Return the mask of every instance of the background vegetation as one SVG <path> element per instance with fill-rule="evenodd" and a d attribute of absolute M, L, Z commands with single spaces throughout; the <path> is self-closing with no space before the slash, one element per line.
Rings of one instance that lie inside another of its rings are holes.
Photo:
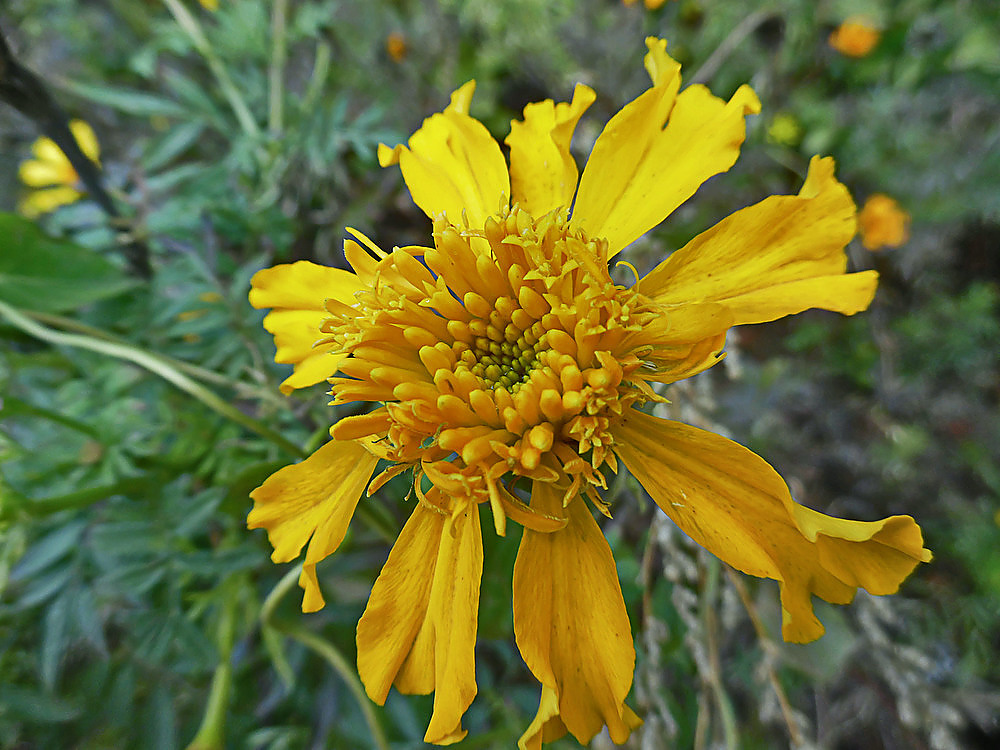
<path fill-rule="evenodd" d="M 31 196 L 17 175 L 41 129 L 39 120 L 0 106 L 0 435 L 0 748 L 418 748 L 430 710 L 429 698 L 392 696 L 383 710 L 360 697 L 353 665 L 354 628 L 391 540 L 407 512 L 399 484 L 389 484 L 355 522 L 342 551 L 319 568 L 329 605 L 318 615 L 301 615 L 294 566 L 272 565 L 264 533 L 246 531 L 247 493 L 271 472 L 319 445 L 335 416 L 319 387 L 284 399 L 271 341 L 247 301 L 248 279 L 259 268 L 299 258 L 338 264 L 345 224 L 359 228 L 383 246 L 428 241 L 429 223 L 412 204 L 396 171 L 378 169 L 374 147 L 406 138 L 465 79 L 479 79 L 474 111 L 501 139 L 526 102 L 567 96 L 581 79 L 600 93 L 577 138 L 582 159 L 607 116 L 644 88 L 643 36 L 665 35 L 687 74 L 725 97 L 748 80 L 763 100 L 738 163 L 629 252 L 640 272 L 718 219 L 769 194 L 796 191 L 812 153 L 831 154 L 857 199 L 888 192 L 912 215 L 911 238 L 903 246 L 873 254 L 852 243 L 852 264 L 879 269 L 883 281 L 871 311 L 850 319 L 819 313 L 734 332 L 726 364 L 672 390 L 680 418 L 723 430 L 763 454 L 788 479 L 799 501 L 834 514 L 867 519 L 908 512 L 921 522 L 936 561 L 919 569 L 898 596 L 818 609 L 829 633 L 814 645 L 781 643 L 776 585 L 733 574 L 687 541 L 626 478 L 616 487 L 615 520 L 604 527 L 613 545 L 639 651 L 633 703 L 647 723 L 629 742 L 634 748 L 988 748 L 1000 741 L 1000 134 L 1000 5 L 972 0 L 679 0 L 653 10 L 606 0 L 343 0 L 179 0 L 9 0 L 0 11 L 0 25 L 16 59 L 39 75 L 67 114 L 91 123 L 100 143 L 104 185 L 120 217 L 111 221 L 94 194 L 30 221 L 19 214 Z M 477 672 L 480 693 L 468 715 L 465 748 L 510 747 L 534 713 L 538 690 L 513 645 L 509 590 L 517 532 L 502 541 L 487 533 Z M 872 52 L 858 59 L 838 53 L 826 41 L 835 26 L 862 9 L 883 32 Z M 9 70 L 0 72 L 0 93 L 10 105 Z M 148 252 L 151 273 L 144 277 L 134 255 Z"/>

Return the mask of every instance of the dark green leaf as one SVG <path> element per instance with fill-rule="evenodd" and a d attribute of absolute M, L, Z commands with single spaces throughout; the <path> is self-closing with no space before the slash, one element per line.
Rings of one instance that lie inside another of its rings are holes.
<path fill-rule="evenodd" d="M 62 592 L 48 607 L 44 615 L 40 662 L 41 679 L 47 688 L 52 689 L 56 682 L 61 664 L 69 642 L 71 627 L 70 619 L 74 606 L 75 592 L 72 588 Z"/>
<path fill-rule="evenodd" d="M 61 722 L 71 721 L 80 715 L 80 709 L 56 697 L 39 691 L 0 684 L 0 714 L 18 719 L 40 723 Z"/>
<path fill-rule="evenodd" d="M 14 569 L 11 576 L 12 583 L 30 578 L 64 556 L 67 552 L 75 547 L 83 532 L 86 527 L 86 522 L 82 520 L 74 520 L 56 529 L 33 544 Z"/>
<path fill-rule="evenodd" d="M 16 214 L 0 213 L 0 299 L 16 307 L 42 312 L 66 312 L 95 301 L 114 296 L 134 287 L 137 283 L 102 256 L 73 243 L 46 235 L 32 222 Z"/>

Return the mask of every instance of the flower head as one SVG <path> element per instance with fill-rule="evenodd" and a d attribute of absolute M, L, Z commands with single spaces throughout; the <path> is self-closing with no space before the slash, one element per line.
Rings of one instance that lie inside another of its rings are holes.
<path fill-rule="evenodd" d="M 866 200 L 858 216 L 858 221 L 862 244 L 866 249 L 874 251 L 887 247 L 897 247 L 906 242 L 909 237 L 909 227 L 910 217 L 892 197 L 876 192 Z"/>
<path fill-rule="evenodd" d="M 21 202 L 19 207 L 22 214 L 31 218 L 50 212 L 61 206 L 76 202 L 82 195 L 79 176 L 62 150 L 49 137 L 40 137 L 33 143 L 31 148 L 34 158 L 22 162 L 19 169 L 19 176 L 23 184 L 33 189 Z M 82 152 L 95 163 L 99 163 L 99 146 L 95 133 L 88 123 L 78 119 L 70 122 L 70 129 Z"/>
<path fill-rule="evenodd" d="M 874 272 L 847 274 L 843 248 L 855 232 L 854 205 L 828 159 L 814 158 L 798 195 L 772 197 L 730 216 L 668 257 L 633 287 L 617 286 L 609 276 L 608 261 L 688 199 L 704 181 L 734 164 L 745 133 L 744 118 L 760 109 L 754 92 L 743 86 L 726 102 L 697 84 L 680 91 L 680 71 L 661 40 L 650 38 L 645 62 L 653 85 L 614 116 L 598 138 L 581 177 L 569 149 L 574 128 L 596 94 L 578 85 L 570 102 L 530 104 L 510 129 L 510 166 L 486 129 L 468 114 L 473 82 L 455 91 L 446 110 L 427 119 L 406 145 L 379 148 L 382 165 L 398 165 L 417 205 L 433 220 L 433 246 L 382 250 L 358 232 L 344 246 L 352 272 L 303 262 L 262 270 L 253 278 L 252 304 L 272 309 L 264 324 L 275 336 L 278 361 L 295 365 L 284 391 L 328 380 L 335 403 L 372 401 L 374 410 L 336 422 L 331 441 L 303 462 L 282 469 L 256 490 L 248 525 L 267 529 L 277 563 L 294 559 L 308 542 L 302 575 L 305 611 L 323 606 L 314 566 L 337 548 L 364 489 L 370 494 L 392 477 L 410 471 L 416 503 L 375 584 L 357 631 L 358 669 L 370 697 L 381 704 L 394 684 L 402 693 L 434 693 L 434 709 L 424 740 L 445 745 L 464 737 L 460 719 L 475 695 L 474 650 L 483 550 L 478 506 L 488 506 L 498 535 L 513 521 L 524 527 L 513 575 L 514 629 L 521 656 L 542 685 L 538 714 L 521 739 L 521 748 L 534 748 L 569 731 L 584 743 L 604 727 L 620 744 L 640 722 L 625 702 L 634 672 L 634 644 L 611 552 L 590 509 L 611 514 L 600 492 L 623 463 L 667 514 L 694 539 L 741 571 L 780 581 L 786 640 L 811 641 L 824 632 L 812 609 L 811 594 L 843 604 L 861 587 L 878 594 L 892 593 L 920 560 L 929 560 L 918 526 L 906 515 L 867 523 L 832 518 L 794 503 L 784 482 L 762 458 L 720 436 L 640 411 L 638 406 L 662 400 L 654 386 L 690 376 L 720 361 L 728 327 L 763 322 L 817 307 L 852 314 L 868 307 L 878 281 Z"/>
<path fill-rule="evenodd" d="M 846 20 L 831 33 L 828 39 L 829 45 L 845 56 L 859 58 L 868 55 L 876 45 L 881 37 L 881 33 L 873 24 L 871 20 L 863 16 L 854 16 Z"/>

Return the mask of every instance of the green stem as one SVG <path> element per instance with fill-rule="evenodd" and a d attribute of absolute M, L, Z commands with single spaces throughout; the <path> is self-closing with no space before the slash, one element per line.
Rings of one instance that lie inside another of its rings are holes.
<path fill-rule="evenodd" d="M 272 12 L 272 48 L 271 61 L 269 69 L 269 131 L 274 135 L 280 134 L 283 129 L 283 85 L 287 51 L 286 25 L 287 17 L 287 0 L 274 0 Z"/>
<path fill-rule="evenodd" d="M 263 625 L 271 627 L 289 637 L 298 641 L 324 659 L 338 674 L 351 691 L 360 706 L 376 747 L 380 750 L 389 750 L 389 745 L 382 729 L 377 720 L 374 710 L 354 669 L 339 651 L 331 643 L 300 626 L 279 624 L 272 619 L 278 603 L 293 586 L 301 572 L 301 566 L 297 566 L 284 575 L 268 595 L 261 607 L 260 620 Z"/>
<path fill-rule="evenodd" d="M 216 79 L 223 94 L 228 101 L 243 131 L 257 141 L 260 137 L 260 130 L 247 104 L 229 75 L 221 60 L 215 52 L 204 33 L 198 21 L 179 0 L 163 0 L 179 25 L 188 35 L 198 52 L 202 55 Z"/>
<path fill-rule="evenodd" d="M 288 403 L 275 395 L 271 390 L 258 387 L 234 380 L 227 376 L 191 363 L 162 354 L 157 355 L 165 363 L 199 380 L 217 385 L 234 389 L 240 395 L 260 401 L 268 401 L 272 403 Z M 83 334 L 89 337 L 127 347 L 131 346 L 128 342 L 99 329 L 67 317 L 49 313 L 21 310 L 24 315 L 34 320 L 52 327 Z"/>
<path fill-rule="evenodd" d="M 329 71 L 332 54 L 329 43 L 318 41 L 312 72 L 300 105 L 301 111 L 311 111 L 321 94 Z"/>
<path fill-rule="evenodd" d="M 237 598 L 230 592 L 224 600 L 218 628 L 220 660 L 214 673 L 208 701 L 201 725 L 186 750 L 222 750 L 225 745 L 225 731 L 226 711 L 232 687 L 233 674 L 232 659 L 232 652 L 235 639 Z"/>
<path fill-rule="evenodd" d="M 195 398 L 221 415 L 274 443 L 292 455 L 302 458 L 306 455 L 298 446 L 238 409 L 182 372 L 170 363 L 157 355 L 126 345 L 86 336 L 55 331 L 40 324 L 6 303 L 0 302 L 0 315 L 24 332 L 52 344 L 84 349 L 131 362 L 159 376 L 176 387 Z"/>
<path fill-rule="evenodd" d="M 0 506 L 0 522 L 21 512 L 26 512 L 34 518 L 66 510 L 84 508 L 113 495 L 126 494 L 144 488 L 149 484 L 149 480 L 141 477 L 125 478 L 109 485 L 83 489 L 58 496 L 35 500 L 17 495 L 17 502 L 10 507 Z"/>

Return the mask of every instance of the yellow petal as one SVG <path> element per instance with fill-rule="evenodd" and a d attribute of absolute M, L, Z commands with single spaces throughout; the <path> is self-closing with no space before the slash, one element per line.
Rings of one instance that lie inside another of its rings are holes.
<path fill-rule="evenodd" d="M 773 196 L 731 215 L 678 250 L 641 280 L 638 289 L 661 304 L 689 304 L 693 302 L 719 302 L 732 309 L 735 325 L 764 322 L 812 308 L 822 308 L 851 315 L 869 306 L 877 284 L 876 272 L 845 274 L 847 259 L 843 249 L 855 233 L 854 204 L 846 188 L 835 179 L 833 159 L 813 157 L 803 188 L 797 196 Z"/>
<path fill-rule="evenodd" d="M 50 212 L 61 206 L 70 204 L 81 198 L 83 194 L 71 187 L 62 186 L 30 191 L 29 195 L 26 195 L 19 205 L 22 214 L 30 218 L 36 217 L 41 214 Z"/>
<path fill-rule="evenodd" d="M 447 517 L 418 503 L 401 531 L 373 588 L 365 611 L 357 626 L 358 671 L 369 697 L 378 704 L 384 704 L 390 688 L 411 652 L 418 634 L 425 622 L 441 536 Z M 411 681 L 404 685 L 397 684 L 401 692 L 423 694 L 433 691 L 433 641 L 430 649 L 423 646 L 417 650 L 413 663 L 422 668 L 414 671 L 426 678 L 422 685 Z"/>
<path fill-rule="evenodd" d="M 575 127 L 584 112 L 596 98 L 594 91 L 585 85 L 577 84 L 571 103 L 554 104 L 551 99 L 527 105 L 524 110 L 524 120 L 511 122 L 511 131 L 505 142 L 510 148 L 510 169 L 512 201 L 534 216 L 539 217 L 556 208 L 570 208 L 577 184 L 578 172 L 575 160 L 570 153 L 570 144 Z"/>
<path fill-rule="evenodd" d="M 35 140 L 31 149 L 35 157 L 40 161 L 52 163 L 54 165 L 69 166 L 69 161 L 63 152 L 53 140 L 44 136 Z"/>
<path fill-rule="evenodd" d="M 559 716 L 558 705 L 558 695 L 555 689 L 542 685 L 538 711 L 534 719 L 518 741 L 519 750 L 541 750 L 543 743 L 553 742 L 566 734 L 567 730 Z"/>
<path fill-rule="evenodd" d="M 919 562 L 931 560 L 931 553 L 923 547 L 922 532 L 910 516 L 894 516 L 871 523 L 832 518 L 794 503 L 782 478 L 763 459 L 742 446 L 720 436 L 679 423 L 663 420 L 631 410 L 614 430 L 615 452 L 663 511 L 694 540 L 732 566 L 748 574 L 779 580 L 784 620 L 782 634 L 786 641 L 807 642 L 822 636 L 824 629 L 812 610 L 811 594 L 834 603 L 848 603 L 859 586 L 875 594 L 893 593 Z"/>
<path fill-rule="evenodd" d="M 32 160 L 23 161 L 19 168 L 19 177 L 22 183 L 30 187 L 40 188 L 58 185 L 73 185 L 76 181 L 77 175 L 71 168 L 67 170 L 68 162 L 64 164 L 59 164 L 48 161 Z"/>
<path fill-rule="evenodd" d="M 515 637 L 523 659 L 539 681 L 557 694 L 559 719 L 582 744 L 587 742 L 606 725 L 614 742 L 623 743 L 630 733 L 624 701 L 632 682 L 635 656 L 630 628 L 611 551 L 584 501 L 578 497 L 562 510 L 562 492 L 547 483 L 535 481 L 530 505 L 542 514 L 568 514 L 567 528 L 549 534 L 524 530 L 515 565 L 513 579 L 513 602 Z M 554 718 L 550 698 L 548 711 L 541 705 L 538 732 Z"/>
<path fill-rule="evenodd" d="M 250 494 L 255 506 L 246 519 L 248 528 L 265 528 L 274 550 L 272 556 L 273 562 L 287 562 L 298 556 L 309 541 L 301 582 L 305 588 L 304 611 L 317 611 L 324 604 L 315 577 L 315 565 L 336 550 L 342 541 L 361 495 L 373 472 L 378 459 L 367 450 L 361 441 L 330 441 L 302 462 L 287 466 L 275 473 Z"/>
<path fill-rule="evenodd" d="M 372 591 L 372 595 L 357 630 L 359 674 L 371 699 L 383 704 L 392 683 L 403 693 L 434 693 L 433 711 L 424 741 L 444 746 L 463 739 L 467 732 L 461 728 L 461 718 L 476 694 L 474 649 L 476 640 L 479 594 L 482 569 L 482 539 L 477 505 L 472 504 L 449 515 L 422 503 L 416 507 L 400 535 Z M 433 490 L 428 494 L 431 502 L 446 502 Z"/>
<path fill-rule="evenodd" d="M 274 336 L 276 348 L 275 361 L 279 363 L 298 363 L 315 352 L 314 344 L 326 337 L 320 329 L 321 324 L 330 315 L 324 311 L 280 308 L 272 311 L 266 316 L 263 323 L 266 330 Z"/>
<path fill-rule="evenodd" d="M 664 306 L 661 315 L 645 325 L 625 343 L 640 348 L 650 345 L 654 349 L 647 354 L 641 354 L 644 360 L 656 366 L 655 377 L 649 378 L 661 382 L 673 382 L 701 371 L 721 361 L 720 355 L 725 339 L 725 333 L 732 324 L 733 314 L 723 305 L 712 303 Z"/>
<path fill-rule="evenodd" d="M 609 241 L 611 257 L 654 226 L 690 197 L 707 178 L 729 169 L 735 161 L 745 136 L 745 116 L 759 111 L 760 105 L 755 93 L 746 85 L 739 88 L 728 103 L 712 95 L 704 86 L 692 85 L 679 95 L 680 66 L 665 54 L 665 41 L 649 38 L 646 64 L 654 85 L 614 116 L 598 138 L 582 175 L 570 226 L 583 229 L 592 237 L 604 237 Z"/>
<path fill-rule="evenodd" d="M 288 395 L 295 390 L 309 387 L 327 380 L 334 375 L 340 363 L 346 355 L 332 353 L 329 347 L 317 348 L 314 353 L 296 363 L 292 373 L 281 382 L 279 389 L 284 395 Z"/>
<path fill-rule="evenodd" d="M 250 304 L 256 308 L 285 308 L 303 310 L 325 310 L 324 303 L 326 299 L 335 299 L 346 304 L 355 303 L 354 294 L 364 287 L 356 275 L 348 271 L 320 265 L 307 261 L 298 261 L 291 264 L 283 264 L 257 271 L 251 280 Z"/>
<path fill-rule="evenodd" d="M 461 226 L 465 212 L 471 227 L 482 227 L 487 217 L 494 214 L 509 201 L 510 189 L 508 170 L 499 146 L 484 126 L 468 115 L 468 106 L 476 83 L 471 80 L 452 94 L 452 102 L 444 111 L 425 120 L 422 126 L 409 140 L 408 147 L 399 145 L 391 149 L 382 144 L 378 153 L 380 163 L 383 167 L 398 163 L 414 201 L 432 220 L 444 212 L 450 222 Z"/>
<path fill-rule="evenodd" d="M 435 643 L 435 689 L 433 713 L 424 738 L 425 743 L 450 744 L 463 738 L 467 732 L 461 728 L 461 718 L 477 693 L 474 650 L 476 640 L 478 608 L 483 559 L 482 541 L 478 505 L 470 504 L 460 512 L 449 516 L 442 533 L 429 606 L 433 619 Z"/>
<path fill-rule="evenodd" d="M 296 389 L 310 386 L 325 380 L 334 374 L 345 355 L 333 354 L 334 344 L 313 345 L 325 337 L 319 327 L 328 316 L 325 306 L 326 300 L 333 299 L 349 305 L 355 301 L 354 294 L 365 286 L 354 273 L 340 269 L 323 266 L 306 261 L 299 261 L 292 264 L 283 264 L 258 271 L 251 280 L 250 304 L 258 308 L 275 308 L 264 318 L 264 327 L 274 336 L 276 348 L 275 362 L 295 365 L 293 373 L 281 383 L 281 392 L 287 395 Z"/>
<path fill-rule="evenodd" d="M 294 365 L 293 373 L 283 381 L 280 387 L 281 392 L 287 395 L 296 389 L 308 387 L 332 377 L 346 354 L 334 353 L 334 344 L 315 344 L 325 336 L 320 330 L 320 325 L 329 316 L 325 311 L 282 309 L 276 309 L 265 316 L 264 326 L 274 337 L 276 347 L 275 362 Z"/>
<path fill-rule="evenodd" d="M 75 119 L 70 122 L 69 127 L 81 150 L 90 160 L 98 164 L 100 151 L 98 141 L 95 133 L 91 126 L 86 121 Z"/>

